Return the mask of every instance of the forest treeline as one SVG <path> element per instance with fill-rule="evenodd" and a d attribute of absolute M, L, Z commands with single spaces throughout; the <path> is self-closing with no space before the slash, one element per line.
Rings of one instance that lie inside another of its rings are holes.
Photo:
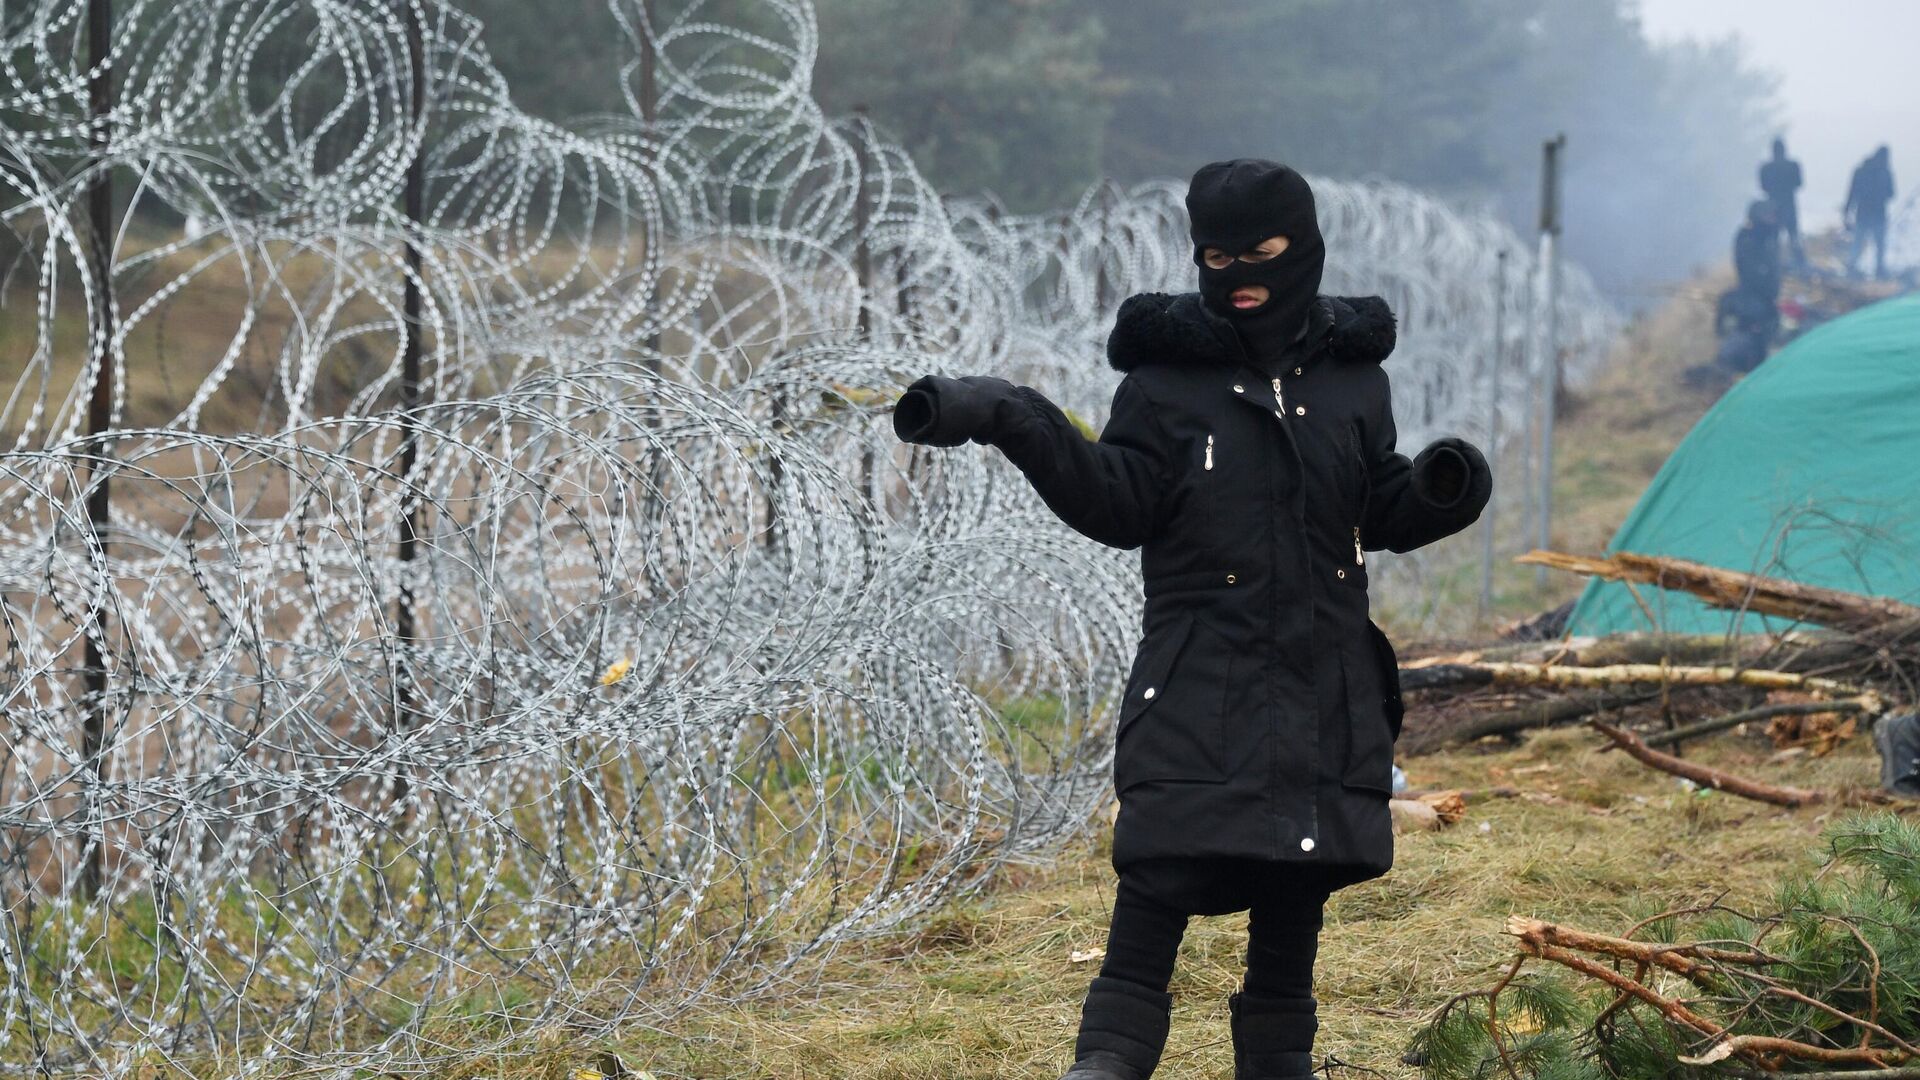
<path fill-rule="evenodd" d="M 865 103 L 879 126 L 909 148 L 932 183 L 953 194 L 991 192 L 1016 212 L 1065 207 L 1097 179 L 1185 178 L 1202 161 L 1231 156 L 1276 157 L 1318 176 L 1397 179 L 1460 201 L 1486 205 L 1523 230 L 1531 229 L 1538 199 L 1540 143 L 1558 131 L 1567 133 L 1566 249 L 1618 300 L 1633 304 L 1702 261 L 1723 259 L 1777 115 L 1774 79 L 1750 66 L 1732 42 L 1657 44 L 1645 38 L 1632 0 L 834 0 L 814 0 L 820 30 L 814 92 L 832 115 Z M 604 0 L 452 0 L 485 23 L 484 40 L 522 109 L 560 123 L 625 108 L 619 74 L 635 49 Z M 648 0 L 656 10 L 697 3 L 699 19 L 764 28 L 775 42 L 795 39 L 764 0 Z"/>

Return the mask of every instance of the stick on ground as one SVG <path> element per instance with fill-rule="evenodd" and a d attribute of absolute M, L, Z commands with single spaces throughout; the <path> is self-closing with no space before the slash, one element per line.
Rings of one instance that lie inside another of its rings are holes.
<path fill-rule="evenodd" d="M 1516 662 L 1479 662 L 1437 665 L 1402 672 L 1402 690 L 1465 686 L 1503 685 L 1566 688 L 1604 688 L 1630 685 L 1705 686 L 1737 685 L 1767 689 L 1783 689 L 1823 694 L 1839 698 L 1857 698 L 1868 704 L 1870 713 L 1880 711 L 1879 699 L 1869 691 L 1836 680 L 1791 672 L 1727 666 L 1680 666 L 1657 664 L 1623 664 L 1600 667 L 1578 667 Z"/>
<path fill-rule="evenodd" d="M 1690 780 L 1702 786 L 1783 807 L 1794 808 L 1827 801 L 1830 797 L 1824 792 L 1765 784 L 1692 762 L 1652 749 L 1637 735 L 1595 719 L 1588 723 L 1634 759 L 1653 768 Z"/>
<path fill-rule="evenodd" d="M 1650 747 L 1666 746 L 1735 727 L 1743 723 L 1765 720 L 1782 715 L 1801 715 L 1825 713 L 1856 713 L 1866 711 L 1867 703 L 1857 699 L 1826 702 L 1797 702 L 1766 705 L 1713 718 L 1646 737 L 1643 742 Z"/>

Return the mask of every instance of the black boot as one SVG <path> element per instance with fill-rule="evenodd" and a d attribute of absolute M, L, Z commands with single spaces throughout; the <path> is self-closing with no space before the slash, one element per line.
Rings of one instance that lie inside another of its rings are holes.
<path fill-rule="evenodd" d="M 1315 999 L 1266 997 L 1241 991 L 1229 996 L 1230 1026 L 1234 1051 L 1234 1080 L 1311 1080 L 1314 1074 L 1312 1049 L 1317 1023 Z"/>
<path fill-rule="evenodd" d="M 1171 995 L 1131 981 L 1107 976 L 1095 976 L 1083 1001 L 1080 1025 L 1075 1045 L 1075 1063 L 1061 1080 L 1146 1080 L 1155 1069 L 1165 1045 L 1170 1021 Z"/>

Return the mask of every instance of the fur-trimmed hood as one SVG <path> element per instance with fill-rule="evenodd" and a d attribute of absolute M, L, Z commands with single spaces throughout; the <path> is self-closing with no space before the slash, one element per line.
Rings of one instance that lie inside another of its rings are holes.
<path fill-rule="evenodd" d="M 1143 293 L 1124 300 L 1106 346 L 1109 365 L 1122 373 L 1147 364 L 1198 364 L 1232 366 L 1240 362 L 1241 355 L 1231 323 L 1205 309 L 1198 293 Z M 1390 354 L 1395 344 L 1395 316 L 1379 296 L 1341 297 L 1322 295 L 1309 310 L 1306 332 L 1310 343 L 1322 337 L 1335 357 L 1343 361 L 1380 362 Z"/>

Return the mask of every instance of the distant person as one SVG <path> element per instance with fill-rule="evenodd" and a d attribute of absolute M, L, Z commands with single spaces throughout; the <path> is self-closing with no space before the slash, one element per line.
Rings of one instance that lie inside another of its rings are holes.
<path fill-rule="evenodd" d="M 1874 242 L 1876 259 L 1875 278 L 1886 279 L 1885 257 L 1887 226 L 1887 207 L 1895 192 L 1891 173 L 1889 148 L 1883 144 L 1853 172 L 1847 200 L 1843 210 L 1843 218 L 1852 235 L 1852 246 L 1848 261 L 1848 276 L 1858 276 L 1857 264 L 1869 239 Z"/>
<path fill-rule="evenodd" d="M 1774 207 L 1776 219 L 1787 238 L 1792 265 L 1802 267 L 1806 264 L 1798 223 L 1797 206 L 1797 192 L 1803 182 L 1801 166 L 1797 161 L 1787 157 L 1784 142 L 1780 137 L 1772 141 L 1772 156 L 1759 167 L 1759 185 Z"/>
<path fill-rule="evenodd" d="M 1714 329 L 1721 340 L 1716 357 L 1717 364 L 1733 373 L 1743 374 L 1754 369 L 1765 359 L 1779 329 L 1778 299 L 1781 291 L 1780 241 L 1775 204 L 1768 199 L 1751 202 L 1746 223 L 1736 234 L 1733 253 L 1737 284 L 1719 299 Z"/>
<path fill-rule="evenodd" d="M 1734 262 L 1737 279 L 1737 290 L 1772 303 L 1777 302 L 1781 289 L 1780 231 L 1776 204 L 1769 200 L 1756 200 L 1750 204 L 1746 223 L 1736 234 L 1734 245 Z"/>
<path fill-rule="evenodd" d="M 1714 362 L 1730 374 L 1743 375 L 1757 368 L 1767 357 L 1780 328 L 1780 315 L 1777 305 L 1755 294 L 1734 289 L 1721 295 L 1716 312 L 1715 331 L 1719 339 Z"/>

